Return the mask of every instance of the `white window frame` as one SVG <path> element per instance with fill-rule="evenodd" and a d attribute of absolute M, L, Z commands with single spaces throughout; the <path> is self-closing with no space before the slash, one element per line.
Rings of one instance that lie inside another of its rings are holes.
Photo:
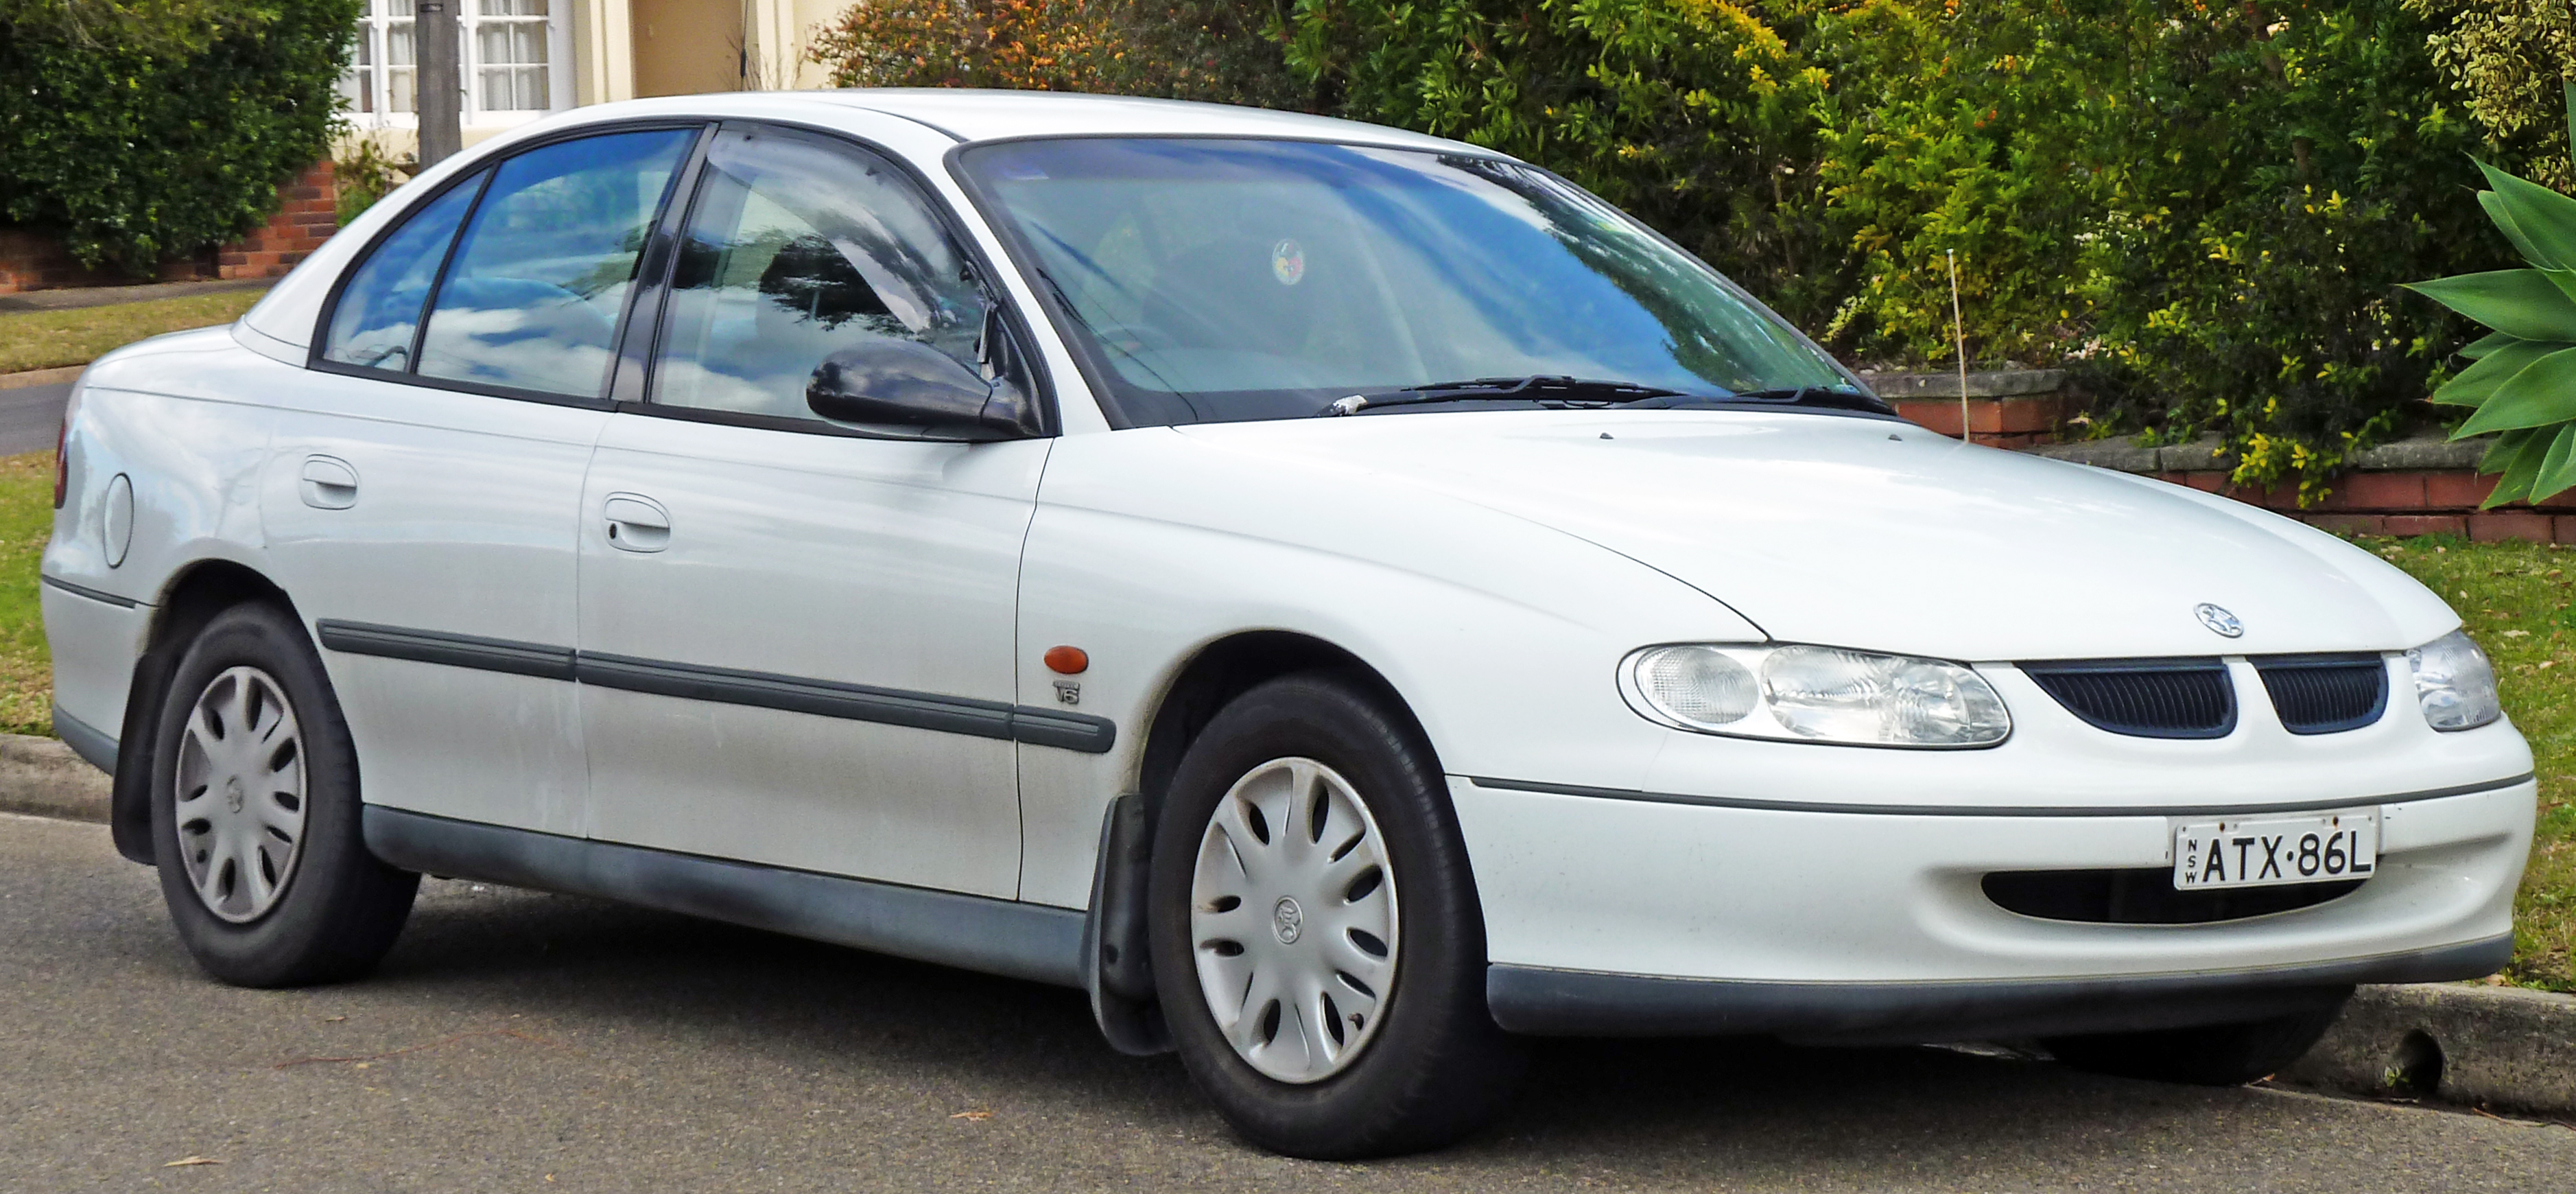
<path fill-rule="evenodd" d="M 573 107 L 574 88 L 570 18 L 571 0 L 551 0 L 546 18 L 548 105 L 544 110 L 486 110 L 482 105 L 478 31 L 483 20 L 481 0 L 448 0 L 457 5 L 460 39 L 461 124 L 468 128 L 497 129 L 510 127 Z M 369 65 L 358 65 L 360 54 L 353 52 L 351 70 L 343 76 L 342 93 L 353 100 L 347 115 L 352 125 L 361 130 L 397 129 L 414 130 L 418 125 L 416 112 L 387 112 L 393 66 L 389 61 L 387 31 L 394 24 L 411 22 L 411 0 L 368 0 L 355 34 L 363 41 Z M 355 103 L 357 78 L 363 71 L 377 101 L 378 111 L 359 111 Z M 495 23 L 530 19 L 494 17 Z"/>

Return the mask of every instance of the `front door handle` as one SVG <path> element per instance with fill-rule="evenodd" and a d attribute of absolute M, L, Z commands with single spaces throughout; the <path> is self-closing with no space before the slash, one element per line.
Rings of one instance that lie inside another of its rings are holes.
<path fill-rule="evenodd" d="M 346 509 L 355 506 L 358 495 L 358 477 L 354 467 L 339 458 L 319 454 L 306 457 L 301 469 L 299 490 L 303 503 L 321 509 Z"/>
<path fill-rule="evenodd" d="M 607 523 L 607 538 L 610 545 L 623 550 L 642 553 L 657 552 L 667 547 L 670 539 L 670 520 L 666 509 L 652 499 L 634 493 L 611 493 L 605 501 L 602 512 Z"/>

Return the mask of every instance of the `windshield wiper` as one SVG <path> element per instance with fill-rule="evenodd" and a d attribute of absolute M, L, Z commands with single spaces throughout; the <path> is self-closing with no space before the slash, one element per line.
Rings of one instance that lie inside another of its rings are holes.
<path fill-rule="evenodd" d="M 1755 390 L 1710 396 L 1680 395 L 1636 401 L 1622 406 L 1635 409 L 1732 408 L 1771 406 L 1789 406 L 1842 410 L 1891 415 L 1894 409 L 1881 400 L 1847 385 L 1825 386 L 1809 385 Z"/>
<path fill-rule="evenodd" d="M 1583 379 L 1559 375 L 1532 375 L 1521 377 L 1490 377 L 1428 384 L 1373 394 L 1352 394 L 1339 399 L 1316 413 L 1322 416 L 1352 415 L 1366 410 L 1437 403 L 1500 400 L 1586 402 L 1619 404 L 1688 396 L 1681 391 L 1613 380 Z"/>

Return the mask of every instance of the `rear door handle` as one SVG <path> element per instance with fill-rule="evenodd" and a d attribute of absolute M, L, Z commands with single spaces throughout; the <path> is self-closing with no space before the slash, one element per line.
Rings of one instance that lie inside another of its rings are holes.
<path fill-rule="evenodd" d="M 670 537 L 670 519 L 664 507 L 652 499 L 634 493 L 612 493 L 604 501 L 603 514 L 607 524 L 607 538 L 610 545 L 623 550 L 642 553 L 657 552 L 667 547 Z"/>
<path fill-rule="evenodd" d="M 300 475 L 300 495 L 306 505 L 322 509 L 345 509 L 355 506 L 358 495 L 358 476 L 353 466 L 341 459 L 326 455 L 311 455 L 303 463 Z"/>

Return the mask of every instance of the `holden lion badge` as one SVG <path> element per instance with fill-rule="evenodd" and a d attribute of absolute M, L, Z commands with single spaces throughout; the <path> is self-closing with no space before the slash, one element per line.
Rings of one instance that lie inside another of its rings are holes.
<path fill-rule="evenodd" d="M 2216 634 L 2231 639 L 2242 637 L 2243 627 L 2238 617 L 2226 609 L 2214 604 L 2202 603 L 2194 607 L 2194 613 L 2203 625 Z"/>
<path fill-rule="evenodd" d="M 1293 239 L 1281 239 L 1273 246 L 1271 266 L 1275 278 L 1284 286 L 1295 286 L 1301 281 L 1306 271 L 1306 261 L 1301 246 Z"/>

